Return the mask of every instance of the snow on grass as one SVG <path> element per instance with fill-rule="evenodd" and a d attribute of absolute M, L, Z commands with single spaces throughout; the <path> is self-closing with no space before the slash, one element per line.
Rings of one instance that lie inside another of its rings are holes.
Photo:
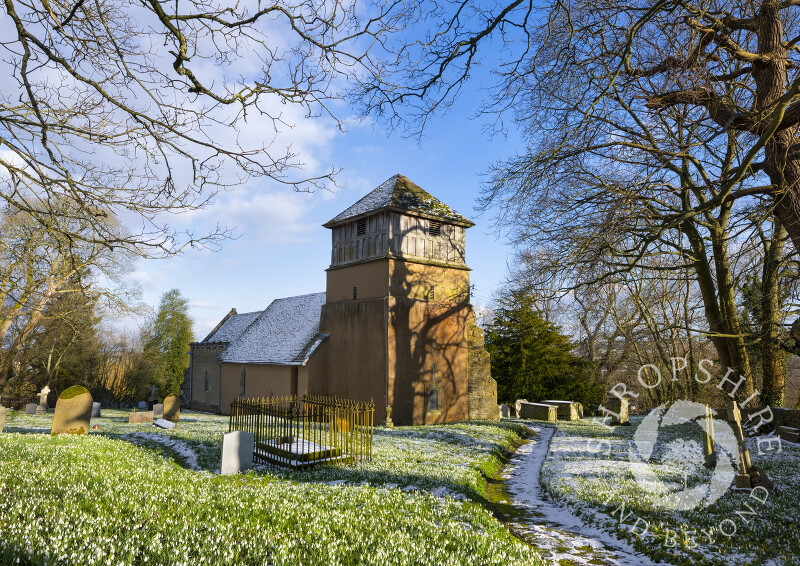
<path fill-rule="evenodd" d="M 628 541 L 637 550 L 655 559 L 676 564 L 713 565 L 800 564 L 800 502 L 795 493 L 797 479 L 800 475 L 800 446 L 783 442 L 782 451 L 758 455 L 757 439 L 748 439 L 747 443 L 755 464 L 761 466 L 775 483 L 775 489 L 765 503 L 733 490 L 726 491 L 722 497 L 710 505 L 685 511 L 669 511 L 652 505 L 656 497 L 637 480 L 634 467 L 647 465 L 668 489 L 682 489 L 704 484 L 711 480 L 712 472 L 702 466 L 702 452 L 698 452 L 701 431 L 698 426 L 690 423 L 661 428 L 651 463 L 630 463 L 628 455 L 639 418 L 634 418 L 630 427 L 617 427 L 611 430 L 588 421 L 558 423 L 541 474 L 542 488 L 547 496 L 565 506 L 594 527 Z"/>
<path fill-rule="evenodd" d="M 24 434 L 32 428 L 49 430 L 51 415 L 14 415 L 0 440 L 0 562 L 39 565 L 104 565 L 283 564 L 453 564 L 542 564 L 535 550 L 511 535 L 489 512 L 463 495 L 480 491 L 483 474 L 500 466 L 498 456 L 512 447 L 518 436 L 515 427 L 484 422 L 416 429 L 376 430 L 374 461 L 355 466 L 323 467 L 297 473 L 263 468 L 238 476 L 218 476 L 209 472 L 218 468 L 221 437 L 228 427 L 228 418 L 191 412 L 182 413 L 178 428 L 161 432 L 146 424 L 128 424 L 125 411 L 104 410 L 102 418 L 93 420 L 101 429 L 85 436 Z"/>

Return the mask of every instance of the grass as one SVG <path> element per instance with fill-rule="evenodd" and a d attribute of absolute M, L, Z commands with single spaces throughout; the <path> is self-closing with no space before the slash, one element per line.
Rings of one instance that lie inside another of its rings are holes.
<path fill-rule="evenodd" d="M 239 476 L 217 476 L 221 435 L 227 431 L 227 418 L 183 411 L 178 429 L 161 432 L 145 424 L 127 424 L 127 412 L 104 410 L 102 418 L 91 421 L 101 427 L 87 436 L 48 436 L 52 413 L 41 415 L 10 413 L 0 438 L 0 564 L 46 565 L 90 565 L 299 564 L 541 564 L 534 549 L 517 539 L 480 504 L 486 478 L 497 470 L 524 430 L 515 424 L 473 423 L 376 431 L 374 461 L 345 467 L 322 467 L 296 472 L 260 468 Z"/>
<path fill-rule="evenodd" d="M 711 505 L 684 511 L 669 511 L 653 506 L 654 497 L 636 481 L 628 459 L 628 450 L 640 418 L 633 418 L 631 427 L 617 427 L 611 430 L 587 421 L 558 423 L 541 475 L 543 487 L 549 496 L 569 507 L 587 522 L 627 540 L 638 550 L 655 559 L 675 564 L 708 565 L 735 565 L 800 564 L 800 503 L 797 496 L 797 480 L 800 476 L 800 446 L 784 442 L 780 453 L 771 452 L 759 457 L 755 439 L 748 439 L 747 443 L 755 464 L 763 468 L 776 485 L 765 504 L 730 489 Z M 690 487 L 708 482 L 712 473 L 703 467 L 700 428 L 692 423 L 662 428 L 660 432 L 652 468 L 660 481 L 677 488 Z M 685 459 L 679 463 L 669 456 L 678 446 Z M 609 453 L 595 451 L 599 441 L 608 441 Z M 649 524 L 646 534 L 641 536 L 645 522 L 632 529 L 638 518 Z"/>

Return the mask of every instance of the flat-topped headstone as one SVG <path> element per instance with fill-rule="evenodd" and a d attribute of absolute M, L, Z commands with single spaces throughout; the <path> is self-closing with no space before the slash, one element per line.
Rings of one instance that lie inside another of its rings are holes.
<path fill-rule="evenodd" d="M 147 409 L 147 407 L 148 405 L 146 401 L 142 401 L 138 402 L 138 408 L 141 409 Z"/>
<path fill-rule="evenodd" d="M 38 405 L 35 403 L 29 403 L 27 404 L 26 405 L 26 414 L 35 414 L 37 413 Z"/>
<path fill-rule="evenodd" d="M 88 434 L 93 404 L 92 396 L 87 389 L 81 386 L 72 386 L 61 393 L 57 401 L 51 429 L 51 435 L 66 434 Z"/>
<path fill-rule="evenodd" d="M 133 411 L 129 413 L 129 424 L 134 423 L 151 423 L 153 420 L 153 411 Z"/>
<path fill-rule="evenodd" d="M 576 421 L 583 417 L 583 409 L 581 404 L 577 402 L 562 400 L 545 400 L 540 403 L 558 406 L 558 418 L 563 420 Z"/>
<path fill-rule="evenodd" d="M 220 473 L 224 475 L 238 474 L 252 468 L 253 464 L 253 455 L 255 446 L 253 433 L 238 431 L 233 431 L 223 435 Z"/>
<path fill-rule="evenodd" d="M 159 403 L 157 403 L 153 405 L 153 410 L 152 408 L 154 418 L 163 418 L 164 412 L 164 405 Z"/>
<path fill-rule="evenodd" d="M 611 417 L 611 425 L 624 425 L 629 424 L 629 399 L 625 397 L 621 398 L 613 396 L 605 402 L 606 415 Z"/>
<path fill-rule="evenodd" d="M 515 413 L 517 417 L 517 418 L 521 418 L 520 413 L 520 407 L 521 403 L 526 403 L 529 401 L 526 399 L 517 399 L 515 403 Z"/>
<path fill-rule="evenodd" d="M 101 403 L 97 402 L 93 402 L 92 407 L 91 418 L 97 418 L 101 417 Z"/>
<path fill-rule="evenodd" d="M 7 409 L 1 405 L 0 406 L 0 433 L 2 433 L 6 416 Z"/>
<path fill-rule="evenodd" d="M 556 422 L 558 409 L 556 406 L 542 403 L 527 403 L 523 402 L 519 403 L 518 418 L 542 420 L 549 422 Z"/>
<path fill-rule="evenodd" d="M 164 400 L 163 418 L 174 422 L 178 422 L 180 415 L 180 398 L 176 395 L 173 394 L 166 397 Z"/>
<path fill-rule="evenodd" d="M 160 428 L 169 430 L 175 427 L 176 423 L 162 418 L 158 418 L 153 421 L 153 425 Z"/>

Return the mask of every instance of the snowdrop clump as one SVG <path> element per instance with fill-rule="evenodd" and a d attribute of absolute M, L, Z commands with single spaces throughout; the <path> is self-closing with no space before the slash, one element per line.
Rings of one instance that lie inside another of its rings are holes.
<path fill-rule="evenodd" d="M 482 474 L 500 466 L 500 456 L 518 440 L 518 428 L 482 423 L 376 431 L 374 461 L 356 466 L 318 468 L 298 473 L 263 468 L 238 476 L 217 476 L 221 435 L 227 431 L 227 418 L 190 412 L 182 413 L 179 427 L 167 433 L 143 424 L 128 424 L 126 412 L 104 410 L 99 430 L 86 436 L 48 436 L 51 415 L 13 415 L 0 439 L 0 564 L 140 566 L 148 564 L 177 565 L 356 564 L 396 565 L 542 564 L 535 550 L 517 539 L 485 509 L 467 497 L 480 492 Z"/>
<path fill-rule="evenodd" d="M 653 506 L 654 496 L 635 480 L 633 466 L 648 465 L 658 479 L 671 490 L 680 490 L 710 483 L 712 472 L 703 466 L 701 428 L 689 423 L 660 429 L 658 441 L 648 464 L 631 463 L 628 455 L 640 417 L 633 417 L 631 427 L 604 428 L 587 420 L 575 422 L 558 422 L 541 474 L 542 487 L 551 498 L 570 508 L 587 522 L 628 541 L 638 550 L 657 560 L 680 565 L 746 566 L 758 564 L 800 564 L 800 499 L 796 495 L 796 484 L 800 474 L 800 445 L 784 442 L 781 451 L 759 455 L 756 438 L 746 439 L 754 463 L 764 469 L 776 486 L 764 504 L 731 489 L 711 505 L 683 511 L 667 510 Z M 641 534 L 646 521 L 647 533 Z"/>

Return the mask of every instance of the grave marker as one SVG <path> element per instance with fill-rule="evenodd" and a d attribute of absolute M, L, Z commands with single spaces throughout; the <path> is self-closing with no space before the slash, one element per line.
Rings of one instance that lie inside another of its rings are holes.
<path fill-rule="evenodd" d="M 153 405 L 153 414 L 154 418 L 163 418 L 164 412 L 164 405 L 162 404 L 157 403 Z"/>
<path fill-rule="evenodd" d="M 26 414 L 34 414 L 34 416 L 37 412 L 38 405 L 35 403 L 30 403 L 26 404 Z"/>
<path fill-rule="evenodd" d="M 773 483 L 763 470 L 752 464 L 749 452 L 746 446 L 741 421 L 741 413 L 737 403 L 734 399 L 729 406 L 728 411 L 728 415 L 732 420 L 731 424 L 739 446 L 739 451 L 738 472 L 734 478 L 735 488 L 746 489 L 751 489 L 759 486 L 771 491 L 774 486 Z"/>
<path fill-rule="evenodd" d="M 135 411 L 135 410 L 129 413 L 129 424 L 134 423 L 151 423 L 153 420 L 153 411 Z"/>
<path fill-rule="evenodd" d="M 154 420 L 153 425 L 159 428 L 170 430 L 176 426 L 176 423 L 166 420 L 162 418 L 157 418 L 159 419 Z"/>
<path fill-rule="evenodd" d="M 515 403 L 515 413 L 518 418 L 522 418 L 520 415 L 520 407 L 521 403 L 526 403 L 529 401 L 526 399 L 517 399 Z"/>
<path fill-rule="evenodd" d="M 37 412 L 41 413 L 46 412 L 48 408 L 47 401 L 47 397 L 51 390 L 46 384 L 42 389 L 38 395 L 39 399 L 39 404 L 37 408 Z"/>
<path fill-rule="evenodd" d="M 97 418 L 101 417 L 101 403 L 97 402 L 93 402 L 92 407 L 91 418 Z"/>
<path fill-rule="evenodd" d="M 581 403 L 562 400 L 546 400 L 541 403 L 558 406 L 558 418 L 563 420 L 576 421 L 583 417 L 583 409 Z"/>
<path fill-rule="evenodd" d="M 68 434 L 88 434 L 93 404 L 92 396 L 88 390 L 81 386 L 72 386 L 61 393 L 57 401 L 51 429 L 51 435 Z"/>
<path fill-rule="evenodd" d="M 714 433 L 713 414 L 708 405 L 706 405 L 703 429 L 704 466 L 708 468 L 712 468 L 716 466 L 715 438 Z"/>
<path fill-rule="evenodd" d="M 621 398 L 613 396 L 605 402 L 605 413 L 612 418 L 611 425 L 629 425 L 629 399 L 625 397 Z"/>
<path fill-rule="evenodd" d="M 0 406 L 0 433 L 2 433 L 6 416 L 6 413 L 7 409 L 1 405 Z"/>
<path fill-rule="evenodd" d="M 253 433 L 240 431 L 233 431 L 223 435 L 220 474 L 225 475 L 237 474 L 252 468 L 253 464 L 253 455 L 255 446 Z"/>
<path fill-rule="evenodd" d="M 163 418 L 174 422 L 178 422 L 180 415 L 180 398 L 176 395 L 173 394 L 166 397 L 163 403 L 164 407 L 163 414 Z"/>
<path fill-rule="evenodd" d="M 558 409 L 556 406 L 542 403 L 528 403 L 524 402 L 519 403 L 518 418 L 543 420 L 549 422 L 556 422 L 557 418 Z"/>
<path fill-rule="evenodd" d="M 510 408 L 509 406 L 505 404 L 501 404 L 500 407 L 500 414 L 501 418 L 510 418 Z"/>

